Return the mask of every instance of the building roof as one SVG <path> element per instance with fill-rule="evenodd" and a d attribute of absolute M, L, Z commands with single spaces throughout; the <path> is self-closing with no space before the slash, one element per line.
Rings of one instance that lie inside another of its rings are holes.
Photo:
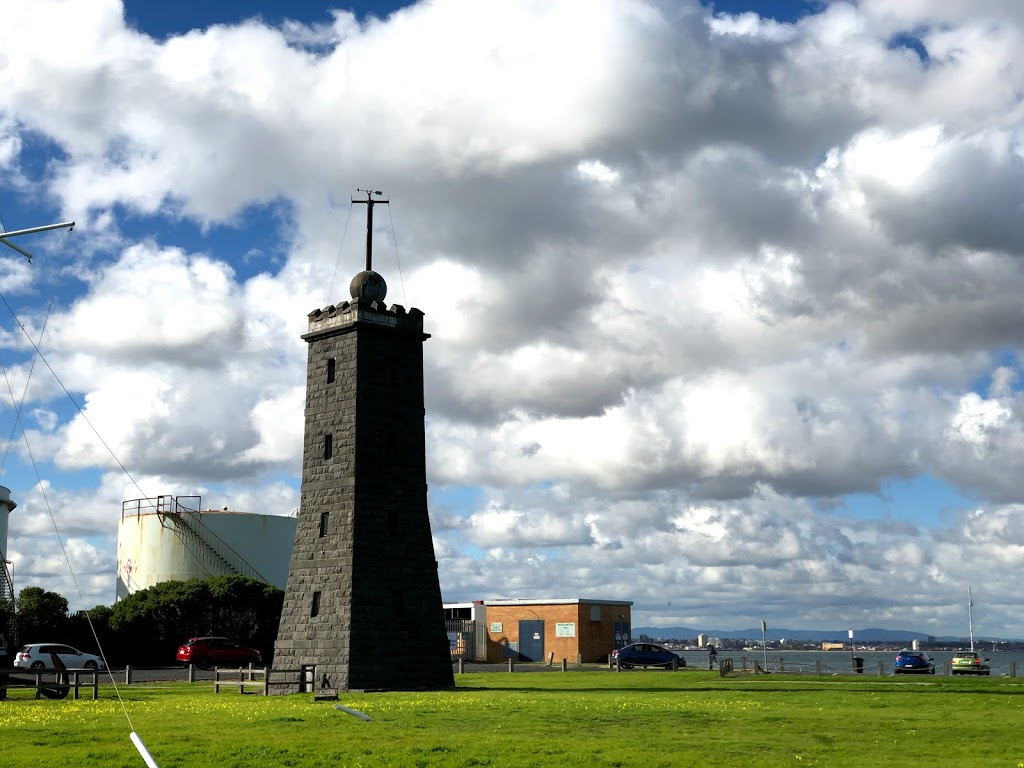
<path fill-rule="evenodd" d="M 484 600 L 484 604 L 488 606 L 510 606 L 545 605 L 590 604 L 632 606 L 633 601 L 593 599 L 589 598 L 558 598 L 554 599 L 496 599 Z"/>

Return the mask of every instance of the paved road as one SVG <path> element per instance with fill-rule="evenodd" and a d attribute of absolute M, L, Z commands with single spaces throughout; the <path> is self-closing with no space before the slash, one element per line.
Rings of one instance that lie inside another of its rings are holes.
<path fill-rule="evenodd" d="M 132 668 L 131 673 L 131 682 L 136 683 L 163 682 L 169 681 L 184 682 L 188 680 L 188 669 L 176 665 L 176 667 L 148 668 Z M 213 669 L 205 671 L 194 669 L 194 680 L 211 682 L 215 679 Z M 126 670 L 122 668 L 115 668 L 109 672 L 118 684 L 126 682 Z M 101 681 L 110 680 L 104 672 Z"/>

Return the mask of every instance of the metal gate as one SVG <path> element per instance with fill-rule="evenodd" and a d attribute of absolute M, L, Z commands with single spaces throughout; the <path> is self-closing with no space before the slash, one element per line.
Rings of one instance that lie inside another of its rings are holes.
<path fill-rule="evenodd" d="M 544 661 L 544 620 L 519 620 L 519 656 L 521 661 Z"/>
<path fill-rule="evenodd" d="M 616 621 L 614 624 L 614 650 L 620 649 L 630 643 L 630 627 L 629 622 Z"/>
<path fill-rule="evenodd" d="M 468 619 L 447 619 L 446 624 L 446 631 L 448 636 L 451 655 L 452 660 L 461 659 L 468 661 L 487 660 L 487 634 L 485 625 Z"/>

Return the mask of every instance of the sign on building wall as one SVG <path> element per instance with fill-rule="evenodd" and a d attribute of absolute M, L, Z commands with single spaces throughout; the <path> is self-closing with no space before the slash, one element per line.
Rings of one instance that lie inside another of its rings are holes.
<path fill-rule="evenodd" d="M 499 633 L 503 631 L 503 624 L 500 622 L 490 622 L 490 632 L 495 633 Z"/>
<path fill-rule="evenodd" d="M 556 631 L 555 633 L 556 637 L 576 637 L 576 623 L 556 623 L 555 627 Z"/>

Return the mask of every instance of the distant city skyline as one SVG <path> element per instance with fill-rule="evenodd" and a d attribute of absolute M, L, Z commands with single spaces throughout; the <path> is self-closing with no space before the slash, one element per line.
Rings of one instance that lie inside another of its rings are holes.
<path fill-rule="evenodd" d="M 632 631 L 633 636 L 645 635 L 667 639 L 698 639 L 703 635 L 709 644 L 719 640 L 761 642 L 762 636 L 760 629 L 754 628 L 731 630 L 697 630 L 691 627 L 667 627 L 633 626 Z M 853 644 L 877 642 L 906 642 L 917 641 L 933 643 L 944 642 L 969 641 L 968 633 L 960 634 L 938 635 L 906 629 L 891 629 L 876 627 L 854 628 Z M 821 643 L 826 642 L 839 643 L 846 647 L 850 645 L 849 628 L 840 630 L 832 629 L 815 630 L 786 628 L 770 629 L 763 636 L 768 642 L 777 643 L 784 641 L 795 643 Z M 1020 642 L 1024 639 L 992 636 L 975 636 L 975 642 Z"/>

